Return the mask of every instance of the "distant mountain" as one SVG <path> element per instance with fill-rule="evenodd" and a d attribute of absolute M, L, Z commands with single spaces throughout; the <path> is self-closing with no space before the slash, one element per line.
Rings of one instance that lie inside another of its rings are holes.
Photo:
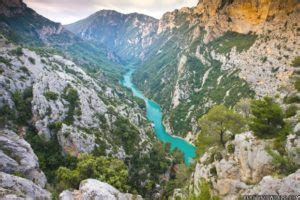
<path fill-rule="evenodd" d="M 112 78 L 120 78 L 120 74 L 124 71 L 119 64 L 120 59 L 112 53 L 108 51 L 106 47 L 101 44 L 96 46 L 88 41 L 84 41 L 74 34 L 66 29 L 60 24 L 52 21 L 38 14 L 24 3 L 20 0 L 9 1 L 7 0 L 0 0 L 0 33 L 10 40 L 15 42 L 20 43 L 34 47 L 43 47 L 54 48 L 60 51 L 80 65 L 91 71 L 101 70 Z"/>
<path fill-rule="evenodd" d="M 152 43 L 158 27 L 158 20 L 149 16 L 144 15 L 136 13 L 128 14 L 124 14 L 111 10 L 102 10 L 90 16 L 85 19 L 79 21 L 65 26 L 69 30 L 74 33 L 78 36 L 85 40 L 90 41 L 96 42 L 99 44 L 103 44 L 113 52 L 114 52 L 124 60 L 132 63 L 132 60 L 144 59 L 145 55 L 146 48 L 150 46 Z"/>

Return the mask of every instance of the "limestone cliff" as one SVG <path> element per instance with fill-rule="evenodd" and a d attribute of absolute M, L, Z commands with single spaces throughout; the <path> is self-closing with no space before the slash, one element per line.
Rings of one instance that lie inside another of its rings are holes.
<path fill-rule="evenodd" d="M 266 95 L 283 97 L 293 88 L 290 81 L 290 77 L 293 71 L 290 64 L 295 57 L 299 55 L 299 25 L 298 20 L 300 16 L 298 1 L 269 0 L 223 1 L 219 0 L 209 1 L 204 0 L 199 2 L 197 6 L 190 8 L 184 8 L 166 13 L 159 21 L 156 38 L 151 47 L 152 51 L 135 73 L 133 80 L 147 95 L 162 105 L 167 114 L 165 121 L 170 132 L 184 136 L 197 133 L 196 120 L 213 105 L 222 103 L 232 107 L 240 98 Z M 183 66 L 181 61 L 183 57 L 187 58 Z"/>
<path fill-rule="evenodd" d="M 287 176 L 279 175 L 275 175 L 275 166 L 272 158 L 266 149 L 272 142 L 272 140 L 263 140 L 257 139 L 251 132 L 247 132 L 235 136 L 235 139 L 227 144 L 226 149 L 220 151 L 217 147 L 210 148 L 197 162 L 194 173 L 192 175 L 190 185 L 185 188 L 188 192 L 186 193 L 184 189 L 177 190 L 172 199 L 176 199 L 176 196 L 183 196 L 183 199 L 187 198 L 188 194 L 197 194 L 201 193 L 201 187 L 199 187 L 199 183 L 204 180 L 211 183 L 212 193 L 218 196 L 225 200 L 234 200 L 239 198 L 244 195 L 297 195 L 300 191 L 299 187 L 300 183 L 299 179 L 300 175 L 300 171 L 299 169 Z M 287 143 L 291 142 L 295 145 L 299 144 L 299 136 L 295 135 L 290 135 L 290 138 L 295 138 L 295 140 L 288 139 Z M 292 150 L 290 145 L 285 148 L 288 151 Z"/>

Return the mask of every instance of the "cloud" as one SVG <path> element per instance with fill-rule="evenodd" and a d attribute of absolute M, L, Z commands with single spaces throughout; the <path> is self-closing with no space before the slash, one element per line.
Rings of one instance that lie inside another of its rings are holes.
<path fill-rule="evenodd" d="M 198 0 L 75 0 L 77 1 L 71 0 L 24 0 L 25 3 L 40 14 L 54 21 L 59 22 L 66 24 L 71 23 L 88 16 L 99 10 L 104 9 L 109 9 L 116 10 L 123 13 L 127 13 L 136 12 L 146 14 L 154 17 L 159 18 L 166 12 L 169 11 L 186 6 L 191 7 L 197 4 Z"/>

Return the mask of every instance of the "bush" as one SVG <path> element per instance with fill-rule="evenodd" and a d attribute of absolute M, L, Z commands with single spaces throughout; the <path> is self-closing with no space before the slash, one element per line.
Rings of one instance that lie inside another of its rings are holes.
<path fill-rule="evenodd" d="M 298 92 L 299 90 L 300 92 L 300 79 L 297 79 L 294 84 L 294 85 Z"/>
<path fill-rule="evenodd" d="M 28 59 L 31 64 L 35 64 L 35 59 L 31 57 L 28 58 Z"/>
<path fill-rule="evenodd" d="M 48 127 L 50 130 L 55 132 L 56 134 L 61 128 L 63 123 L 61 121 L 57 121 L 57 122 L 50 123 L 48 126 Z"/>
<path fill-rule="evenodd" d="M 20 47 L 15 48 L 17 49 L 12 50 L 12 54 L 18 56 L 22 56 L 23 54 L 22 48 Z"/>
<path fill-rule="evenodd" d="M 65 117 L 64 122 L 65 123 L 68 125 L 69 125 L 73 124 L 74 120 L 74 114 L 81 115 L 81 111 L 79 106 L 79 102 L 80 103 L 78 94 L 77 90 L 73 88 L 69 85 L 64 89 L 63 99 L 64 98 L 69 103 L 68 108 L 67 116 Z"/>
<path fill-rule="evenodd" d="M 99 157 L 95 157 L 91 155 L 84 155 L 79 158 L 79 162 L 77 164 L 76 168 L 72 170 L 65 167 L 60 167 L 57 171 L 57 176 L 58 186 L 59 190 L 62 190 L 70 188 L 78 188 L 80 182 L 85 179 L 92 178 L 108 183 L 122 191 L 126 192 L 130 188 L 127 184 L 128 178 L 128 171 L 126 166 L 123 161 L 113 158 L 109 158 L 101 156 Z"/>
<path fill-rule="evenodd" d="M 53 100 L 53 101 L 57 100 L 59 95 L 56 93 L 51 91 L 48 91 L 44 92 L 44 95 L 48 101 Z"/>
<path fill-rule="evenodd" d="M 249 128 L 253 131 L 255 135 L 261 138 L 272 138 L 275 136 L 277 136 L 285 130 L 285 123 L 283 119 L 283 112 L 281 108 L 278 104 L 274 102 L 272 98 L 268 97 L 258 100 L 253 100 L 251 103 L 251 111 L 253 116 L 250 121 Z"/>
<path fill-rule="evenodd" d="M 24 90 L 23 93 L 21 91 L 17 91 L 12 94 L 12 98 L 14 102 L 18 117 L 16 119 L 17 124 L 22 125 L 24 125 L 31 119 L 32 115 L 31 105 L 32 95 L 32 88 L 28 88 Z"/>
<path fill-rule="evenodd" d="M 113 130 L 113 133 L 116 137 L 116 141 L 121 144 L 124 148 L 127 154 L 132 154 L 134 151 L 136 147 L 136 145 L 139 141 L 138 142 L 139 136 L 139 132 L 136 127 L 135 127 L 130 123 L 128 119 L 122 117 L 118 117 L 115 123 L 115 126 Z"/>
<path fill-rule="evenodd" d="M 293 60 L 291 65 L 294 67 L 300 67 L 300 56 L 296 56 L 298 57 L 294 57 L 296 58 Z"/>
<path fill-rule="evenodd" d="M 284 102 L 285 104 L 300 103 L 300 98 L 296 95 L 290 95 L 292 96 L 287 96 L 284 98 Z"/>
<path fill-rule="evenodd" d="M 229 144 L 227 147 L 227 149 L 228 153 L 233 154 L 235 150 L 235 148 L 234 144 Z"/>
<path fill-rule="evenodd" d="M 273 160 L 273 162 L 276 167 L 279 171 L 281 173 L 285 175 L 288 175 L 297 171 L 299 167 L 294 163 L 292 159 L 287 156 L 283 155 L 281 155 L 278 153 L 270 149 L 267 149 L 267 152 L 272 156 Z"/>
<path fill-rule="evenodd" d="M 293 105 L 292 105 L 288 107 L 285 112 L 285 118 L 289 118 L 296 115 L 297 114 L 297 110 L 298 110 L 297 106 Z"/>

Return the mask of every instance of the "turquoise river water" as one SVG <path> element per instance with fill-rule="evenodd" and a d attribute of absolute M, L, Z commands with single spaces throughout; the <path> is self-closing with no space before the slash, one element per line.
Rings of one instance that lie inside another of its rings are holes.
<path fill-rule="evenodd" d="M 185 140 L 179 137 L 170 135 L 171 134 L 167 133 L 163 125 L 162 120 L 162 113 L 161 108 L 158 104 L 151 100 L 145 97 L 142 92 L 138 90 L 136 86 L 132 83 L 131 78 L 134 69 L 131 69 L 129 72 L 124 75 L 124 79 L 121 82 L 122 85 L 132 90 L 134 96 L 135 96 L 144 100 L 146 104 L 147 116 L 148 120 L 152 122 L 154 125 L 154 130 L 157 137 L 157 138 L 163 142 L 172 144 L 171 145 L 171 150 L 174 150 L 176 148 L 180 150 L 184 155 L 185 163 L 188 164 L 192 161 L 196 154 L 196 148 Z"/>

